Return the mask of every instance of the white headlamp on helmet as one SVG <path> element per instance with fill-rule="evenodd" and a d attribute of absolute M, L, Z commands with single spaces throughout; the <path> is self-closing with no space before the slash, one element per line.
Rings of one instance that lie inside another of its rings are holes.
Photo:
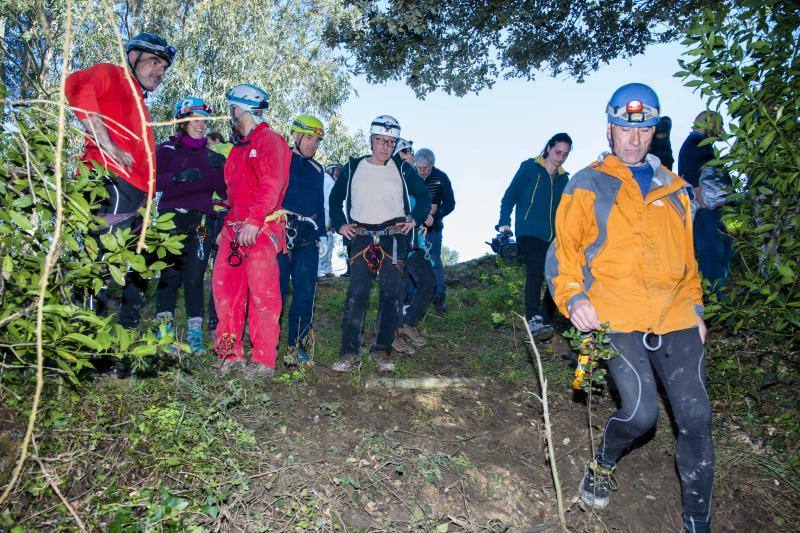
<path fill-rule="evenodd" d="M 387 115 L 382 115 L 373 119 L 370 128 L 370 135 L 382 135 L 395 138 L 396 139 L 400 137 L 401 128 L 398 121 L 394 117 Z"/>

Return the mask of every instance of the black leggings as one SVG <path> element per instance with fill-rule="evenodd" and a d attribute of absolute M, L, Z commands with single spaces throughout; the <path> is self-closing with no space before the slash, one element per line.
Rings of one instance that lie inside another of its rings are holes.
<path fill-rule="evenodd" d="M 181 255 L 167 256 L 166 261 L 172 264 L 161 271 L 157 289 L 157 312 L 169 312 L 174 313 L 177 301 L 178 288 L 183 284 L 186 314 L 187 318 L 202 318 L 204 309 L 204 278 L 209 258 L 213 236 L 208 235 L 207 231 L 209 223 L 203 224 L 203 214 L 196 212 L 182 213 L 176 210 L 166 210 L 175 213 L 173 220 L 176 226 L 172 233 L 185 235 Z M 207 215 L 205 219 L 210 219 L 212 215 Z"/>
<path fill-rule="evenodd" d="M 644 347 L 641 332 L 608 334 L 612 344 L 621 354 L 608 362 L 609 373 L 620 395 L 621 406 L 607 421 L 597 456 L 603 463 L 614 464 L 631 443 L 654 427 L 657 421 L 659 401 L 655 375 L 664 387 L 678 428 L 676 462 L 682 485 L 684 513 L 686 518 L 709 520 L 714 472 L 714 454 L 711 430 L 711 406 L 706 390 L 705 353 L 696 327 L 661 335 L 661 348 L 652 352 Z M 648 345 L 655 347 L 658 337 L 648 336 Z"/>
<path fill-rule="evenodd" d="M 542 298 L 542 286 L 544 278 L 544 269 L 547 252 L 550 245 L 548 242 L 532 236 L 520 236 L 517 241 L 526 270 L 525 293 L 525 316 L 527 321 L 534 316 L 541 316 L 544 324 L 552 324 L 555 310 L 555 304 L 548 289 Z"/>

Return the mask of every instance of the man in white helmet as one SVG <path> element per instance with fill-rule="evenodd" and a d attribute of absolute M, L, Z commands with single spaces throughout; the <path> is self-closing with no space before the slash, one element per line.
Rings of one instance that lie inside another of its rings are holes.
<path fill-rule="evenodd" d="M 244 84 L 233 88 L 226 94 L 235 142 L 224 167 L 230 209 L 225 219 L 213 272 L 213 290 L 215 306 L 219 313 L 219 321 L 216 331 L 215 349 L 221 372 L 242 368 L 250 376 L 271 377 L 274 373 L 280 329 L 281 298 L 277 254 L 285 251 L 285 223 L 280 216 L 288 182 L 291 153 L 284 138 L 272 130 L 261 116 L 268 105 L 269 94 L 254 85 Z M 242 343 L 246 311 L 252 348 L 250 365 L 245 362 Z"/>
<path fill-rule="evenodd" d="M 331 368 L 336 371 L 347 372 L 360 366 L 361 333 L 372 279 L 380 273 L 380 298 L 377 329 L 370 355 L 381 371 L 393 371 L 395 367 L 391 357 L 392 345 L 399 317 L 398 299 L 403 285 L 404 267 L 408 242 L 407 234 L 424 222 L 430 208 L 430 199 L 427 189 L 411 164 L 397 156 L 393 156 L 396 143 L 400 135 L 400 125 L 394 117 L 383 114 L 372 121 L 370 129 L 371 154 L 349 160 L 332 190 L 329 201 L 330 218 L 333 226 L 344 237 L 351 240 L 350 265 L 350 283 L 343 313 L 340 358 Z"/>

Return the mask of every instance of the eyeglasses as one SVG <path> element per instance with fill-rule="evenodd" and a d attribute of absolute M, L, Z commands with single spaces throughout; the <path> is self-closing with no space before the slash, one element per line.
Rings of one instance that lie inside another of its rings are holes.
<path fill-rule="evenodd" d="M 378 145 L 388 147 L 394 147 L 396 143 L 396 141 L 392 139 L 393 140 L 388 140 L 378 137 L 374 137 L 374 140 Z"/>

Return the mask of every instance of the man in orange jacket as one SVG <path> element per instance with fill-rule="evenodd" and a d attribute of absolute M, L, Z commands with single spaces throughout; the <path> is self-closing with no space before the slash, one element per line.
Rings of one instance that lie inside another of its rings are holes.
<path fill-rule="evenodd" d="M 575 175 L 566 186 L 556 217 L 556 238 L 547 255 L 547 279 L 556 304 L 582 333 L 600 329 L 602 323 L 609 322 L 609 339 L 619 355 L 608 362 L 609 374 L 619 392 L 622 406 L 607 420 L 596 456 L 587 464 L 580 488 L 582 501 L 598 510 L 606 507 L 614 481 L 611 473 L 623 452 L 637 438 L 655 426 L 658 414 L 657 376 L 666 391 L 678 428 L 676 461 L 682 484 L 685 529 L 692 533 L 709 531 L 714 456 L 711 432 L 711 407 L 706 391 L 704 345 L 706 329 L 703 319 L 702 292 L 693 248 L 691 212 L 685 183 L 648 153 L 661 110 L 657 94 L 647 85 L 632 83 L 617 89 L 607 107 L 607 136 L 612 152 Z"/>
<path fill-rule="evenodd" d="M 233 88 L 226 95 L 236 140 L 225 165 L 225 177 L 230 208 L 225 220 L 213 269 L 213 291 L 215 306 L 219 316 L 215 345 L 220 370 L 227 371 L 241 368 L 250 376 L 270 377 L 274 375 L 280 329 L 279 319 L 282 306 L 277 255 L 285 250 L 285 221 L 281 217 L 282 203 L 287 188 L 291 154 L 287 142 L 264 121 L 262 114 L 268 106 L 269 94 L 254 85 L 244 84 Z M 252 345 L 250 365 L 244 359 L 242 341 L 246 312 L 248 317 L 250 338 Z"/>

